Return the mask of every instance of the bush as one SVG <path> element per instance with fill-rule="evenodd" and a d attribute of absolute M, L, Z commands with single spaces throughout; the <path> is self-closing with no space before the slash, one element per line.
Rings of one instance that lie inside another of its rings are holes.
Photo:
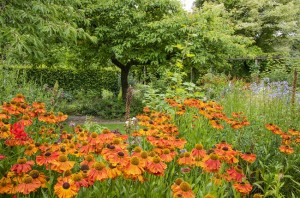
<path fill-rule="evenodd" d="M 119 75 L 118 71 L 111 69 L 94 69 L 76 70 L 60 68 L 44 68 L 24 67 L 20 68 L 8 67 L 3 68 L 8 72 L 17 70 L 19 75 L 25 76 L 27 81 L 31 81 L 35 82 L 39 85 L 42 86 L 46 84 L 50 87 L 53 87 L 56 82 L 58 83 L 60 88 L 64 89 L 66 91 L 91 90 L 98 92 L 100 96 L 103 88 L 112 92 L 116 95 L 119 91 L 120 87 L 118 81 Z"/>

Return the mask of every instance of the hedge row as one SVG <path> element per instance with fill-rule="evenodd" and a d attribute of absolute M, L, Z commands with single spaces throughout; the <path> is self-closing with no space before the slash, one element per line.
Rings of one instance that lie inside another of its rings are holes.
<path fill-rule="evenodd" d="M 114 70 L 104 69 L 95 69 L 75 70 L 60 68 L 32 68 L 34 67 L 18 68 L 6 67 L 3 69 L 9 70 L 18 69 L 20 75 L 25 75 L 27 78 L 27 80 L 32 80 L 41 85 L 45 85 L 46 84 L 52 87 L 57 80 L 59 87 L 69 91 L 80 90 L 90 90 L 99 91 L 100 94 L 103 88 L 104 89 L 111 91 L 116 94 L 118 93 L 120 88 L 119 83 L 119 72 Z"/>

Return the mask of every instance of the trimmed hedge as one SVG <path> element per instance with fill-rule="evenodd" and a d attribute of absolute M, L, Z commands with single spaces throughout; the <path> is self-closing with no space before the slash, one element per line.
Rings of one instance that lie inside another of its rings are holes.
<path fill-rule="evenodd" d="M 68 91 L 81 90 L 90 90 L 99 91 L 100 94 L 103 89 L 109 90 L 115 94 L 118 94 L 120 88 L 119 83 L 119 72 L 115 70 L 109 69 L 95 69 L 75 70 L 60 68 L 32 68 L 34 67 L 18 68 L 7 67 L 3 69 L 11 70 L 12 69 L 16 69 L 20 71 L 20 74 L 26 74 L 28 80 L 32 80 L 41 85 L 49 84 L 52 88 L 57 80 L 59 87 L 64 89 Z"/>

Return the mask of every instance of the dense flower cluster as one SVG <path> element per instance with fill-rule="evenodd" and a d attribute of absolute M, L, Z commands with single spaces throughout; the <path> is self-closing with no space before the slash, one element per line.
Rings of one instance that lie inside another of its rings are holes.
<path fill-rule="evenodd" d="M 277 125 L 270 123 L 268 124 L 266 124 L 266 128 L 272 132 L 272 133 L 277 135 L 280 136 L 281 140 L 281 144 L 279 148 L 280 152 L 288 154 L 290 154 L 294 153 L 294 150 L 292 146 L 300 143 L 300 131 L 293 129 L 288 129 L 288 132 L 285 132 L 280 129 Z"/>
<path fill-rule="evenodd" d="M 182 167 L 182 172 L 188 172 L 193 169 L 201 169 L 200 174 L 207 174 L 211 176 L 217 186 L 220 182 L 229 182 L 238 193 L 249 194 L 253 187 L 248 181 L 245 173 L 239 162 L 243 160 L 251 164 L 256 160 L 256 155 L 251 153 L 244 153 L 233 148 L 231 144 L 224 141 L 217 144 L 212 148 L 206 150 L 200 142 L 190 151 L 184 150 L 187 140 L 179 136 L 178 128 L 173 123 L 170 115 L 164 113 L 152 111 L 148 108 L 144 108 L 144 114 L 136 116 L 142 128 L 131 134 L 133 138 L 142 138 L 151 145 L 151 150 L 144 150 L 141 145 L 130 150 L 130 136 L 105 129 L 100 133 L 87 130 L 78 125 L 74 127 L 72 131 L 66 131 L 59 127 L 60 133 L 56 133 L 54 124 L 63 121 L 68 117 L 62 113 L 56 114 L 47 112 L 44 103 L 36 102 L 31 105 L 27 103 L 24 96 L 19 95 L 10 102 L 2 104 L 0 118 L 0 138 L 4 140 L 6 145 L 13 146 L 22 146 L 24 153 L 12 165 L 8 171 L 0 180 L 0 194 L 29 194 L 47 186 L 54 186 L 54 192 L 59 197 L 75 197 L 81 188 L 88 188 L 98 181 L 102 182 L 111 179 L 115 179 L 119 177 L 130 180 L 145 182 L 149 174 L 154 176 L 163 177 L 169 165 Z M 194 107 L 198 109 L 200 114 L 209 119 L 213 127 L 221 128 L 220 121 L 226 121 L 233 129 L 250 124 L 241 113 L 232 113 L 233 118 L 228 118 L 222 111 L 223 107 L 215 102 L 207 102 L 191 99 L 186 100 L 181 104 L 169 99 L 169 103 L 177 108 L 179 112 L 184 112 L 186 107 Z M 174 197 L 196 197 L 189 182 L 178 179 L 171 187 Z M 41 126 L 38 132 L 26 132 L 26 127 L 35 123 L 47 123 L 51 126 Z M 50 136 L 57 140 L 53 142 L 41 141 Z M 36 139 L 30 138 L 31 134 L 38 134 Z M 56 176 L 50 179 L 49 171 Z M 50 184 L 50 180 L 56 183 Z M 5 159 L 5 156 L 0 159 Z"/>
<path fill-rule="evenodd" d="M 176 114 L 179 115 L 183 115 L 188 107 L 196 108 L 197 109 L 199 114 L 193 116 L 196 120 L 197 119 L 199 115 L 203 116 L 209 120 L 209 122 L 213 128 L 219 129 L 223 129 L 224 127 L 225 126 L 220 123 L 224 122 L 228 124 L 234 129 L 239 129 L 250 124 L 250 123 L 247 119 L 243 114 L 243 112 L 233 112 L 232 114 L 232 118 L 230 118 L 223 112 L 223 108 L 221 105 L 214 101 L 210 101 L 206 102 L 198 99 L 185 99 L 182 103 L 178 102 L 174 99 L 166 99 L 166 100 L 171 106 L 176 108 L 177 110 Z"/>

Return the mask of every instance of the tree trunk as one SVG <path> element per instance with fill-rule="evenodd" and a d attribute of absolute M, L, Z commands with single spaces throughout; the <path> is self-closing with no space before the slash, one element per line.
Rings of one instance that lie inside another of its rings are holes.
<path fill-rule="evenodd" d="M 123 101 L 126 101 L 126 95 L 129 84 L 128 83 L 128 77 L 130 69 L 132 65 L 131 63 L 128 63 L 125 65 L 118 60 L 115 56 L 114 53 L 111 58 L 112 63 L 116 65 L 117 67 L 121 69 L 121 85 L 122 97 Z"/>
<path fill-rule="evenodd" d="M 130 66 L 125 66 L 119 69 L 121 69 L 121 83 L 122 97 L 123 101 L 126 101 L 126 95 L 129 84 L 128 83 L 128 77 L 130 69 Z"/>

